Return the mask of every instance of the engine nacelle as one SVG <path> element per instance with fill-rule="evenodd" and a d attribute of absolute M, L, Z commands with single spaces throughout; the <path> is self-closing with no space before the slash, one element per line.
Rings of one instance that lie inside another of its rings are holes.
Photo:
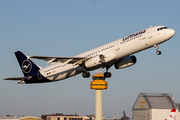
<path fill-rule="evenodd" d="M 104 56 L 102 55 L 98 55 L 96 56 L 95 56 L 89 59 L 85 62 L 85 66 L 86 68 L 90 68 L 103 63 L 101 62 L 104 62 Z"/>
<path fill-rule="evenodd" d="M 122 59 L 116 63 L 114 64 L 116 65 L 114 65 L 116 69 L 120 69 L 128 67 L 135 64 L 136 62 L 137 61 L 135 56 L 133 54 L 132 56 L 128 56 Z"/>
<path fill-rule="evenodd" d="M 114 53 L 108 53 L 108 54 L 104 56 L 105 55 L 98 55 L 93 57 L 89 59 L 85 62 L 85 67 L 87 68 L 91 68 L 101 64 L 107 63 L 115 59 L 116 58 L 116 54 Z"/>

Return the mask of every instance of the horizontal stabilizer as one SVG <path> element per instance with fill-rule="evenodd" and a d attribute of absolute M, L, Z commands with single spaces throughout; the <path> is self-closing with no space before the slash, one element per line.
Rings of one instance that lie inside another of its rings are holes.
<path fill-rule="evenodd" d="M 7 78 L 2 79 L 4 80 L 22 80 L 29 79 L 33 76 L 30 76 L 26 77 L 17 77 Z"/>

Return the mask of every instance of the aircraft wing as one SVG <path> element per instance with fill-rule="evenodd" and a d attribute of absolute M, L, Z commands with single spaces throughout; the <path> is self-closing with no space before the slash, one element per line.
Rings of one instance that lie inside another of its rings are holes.
<path fill-rule="evenodd" d="M 2 79 L 4 80 L 20 80 L 29 79 L 33 76 L 30 76 L 26 77 L 17 77 L 7 78 Z"/>
<path fill-rule="evenodd" d="M 42 60 L 47 61 L 47 65 L 48 64 L 52 62 L 60 62 L 65 64 L 63 65 L 69 64 L 67 63 L 77 64 L 81 64 L 88 58 L 84 57 L 54 57 L 40 56 L 31 56 L 30 58 L 38 59 Z"/>

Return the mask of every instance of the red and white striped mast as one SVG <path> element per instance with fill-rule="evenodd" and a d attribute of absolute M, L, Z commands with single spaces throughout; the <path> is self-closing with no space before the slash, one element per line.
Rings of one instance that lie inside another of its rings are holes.
<path fill-rule="evenodd" d="M 117 106 L 117 120 L 118 120 L 118 104 Z"/>

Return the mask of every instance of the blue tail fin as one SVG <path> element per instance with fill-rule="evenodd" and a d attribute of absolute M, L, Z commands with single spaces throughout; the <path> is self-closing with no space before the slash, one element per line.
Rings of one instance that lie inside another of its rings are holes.
<path fill-rule="evenodd" d="M 124 120 L 127 120 L 126 117 L 125 111 L 123 111 L 123 114 Z"/>
<path fill-rule="evenodd" d="M 24 75 L 25 76 L 31 76 L 36 75 L 37 71 L 40 69 L 39 66 L 38 66 L 30 59 L 23 53 L 20 51 L 16 51 L 18 52 L 15 52 L 16 57 L 18 61 Z"/>

